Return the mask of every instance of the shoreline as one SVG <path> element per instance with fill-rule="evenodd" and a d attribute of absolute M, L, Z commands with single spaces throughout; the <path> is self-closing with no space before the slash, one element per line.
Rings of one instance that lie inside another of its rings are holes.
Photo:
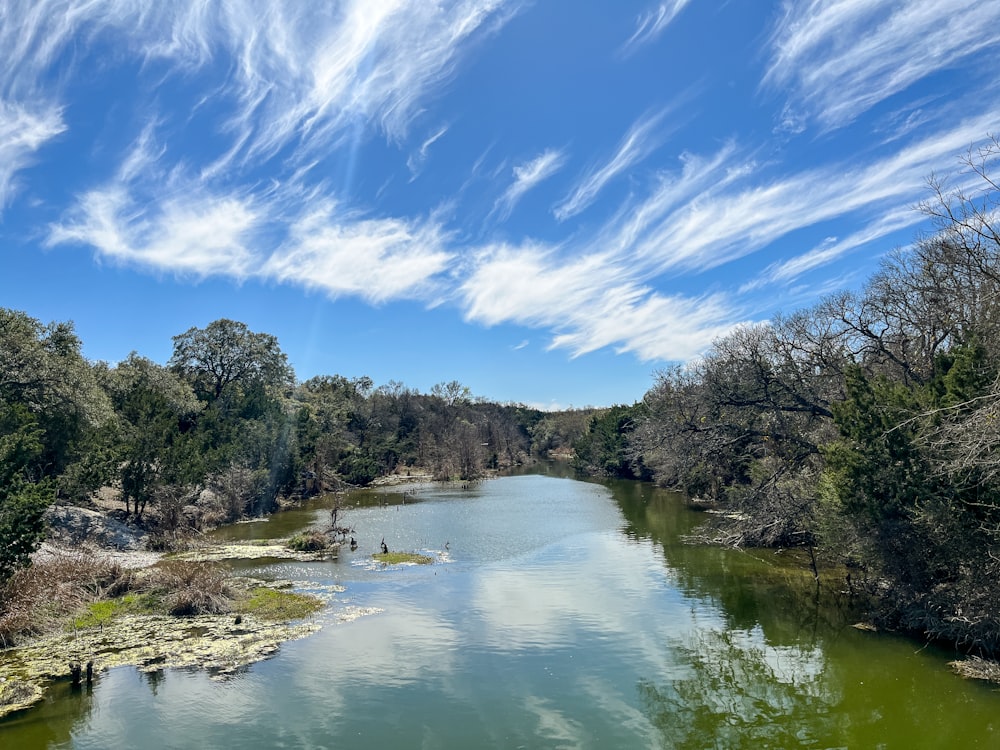
<path fill-rule="evenodd" d="M 290 592 L 291 582 L 267 582 L 227 573 L 222 579 L 231 591 L 231 611 L 187 615 L 130 612 L 127 603 L 141 595 L 101 596 L 61 616 L 45 630 L 0 650 L 0 721 L 43 700 L 51 684 L 65 680 L 80 681 L 82 665 L 90 665 L 95 681 L 103 671 L 128 665 L 144 672 L 183 667 L 204 669 L 217 678 L 273 656 L 285 642 L 306 637 L 321 629 L 320 617 L 339 588 L 332 586 L 328 596 Z M 278 539 L 272 545 L 209 545 L 177 555 L 139 550 L 115 550 L 84 544 L 71 547 L 47 542 L 36 551 L 33 563 L 41 567 L 65 565 L 118 566 L 128 578 L 148 574 L 164 562 L 190 566 L 210 566 L 216 560 L 276 558 L 314 560 L 330 556 L 319 553 L 300 553 L 280 546 Z M 337 618 L 346 621 L 371 612 L 351 612 Z M 75 626 L 85 620 L 88 626 Z"/>

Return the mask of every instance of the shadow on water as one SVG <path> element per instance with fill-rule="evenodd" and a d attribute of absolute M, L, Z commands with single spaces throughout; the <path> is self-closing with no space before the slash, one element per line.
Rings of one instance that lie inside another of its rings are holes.
<path fill-rule="evenodd" d="M 759 626 L 771 642 L 797 642 L 814 637 L 819 627 L 828 634 L 851 626 L 861 616 L 845 593 L 842 581 L 832 572 L 818 586 L 804 555 L 796 550 L 746 550 L 687 543 L 683 539 L 706 521 L 706 514 L 691 510 L 681 495 L 640 482 L 615 482 L 610 485 L 626 519 L 625 534 L 632 538 L 653 540 L 661 547 L 666 561 L 676 577 L 675 585 L 690 596 L 707 599 L 723 612 L 729 629 L 744 630 Z"/>
<path fill-rule="evenodd" d="M 659 546 L 679 588 L 691 597 L 710 603 L 723 618 L 724 626 L 702 628 L 668 645 L 683 675 L 668 682 L 641 679 L 636 687 L 645 714 L 658 730 L 663 748 L 853 747 L 907 748 L 994 747 L 1000 731 L 996 716 L 999 696 L 992 685 L 964 682 L 949 672 L 944 663 L 956 655 L 894 635 L 863 633 L 851 626 L 860 616 L 836 575 L 815 582 L 805 556 L 786 551 L 762 550 L 747 551 L 684 543 L 683 538 L 705 520 L 704 514 L 690 510 L 683 497 L 641 482 L 608 482 L 627 520 L 624 532 L 629 538 L 651 540 Z"/>
<path fill-rule="evenodd" d="M 94 686 L 71 686 L 69 679 L 54 683 L 47 692 L 43 701 L 34 707 L 7 717 L 0 725 L 0 747 L 35 748 L 63 747 L 71 745 L 73 728 L 87 722 L 94 708 L 93 694 Z M 17 737 L 16 744 L 6 745 L 4 739 L 7 734 Z M 100 676 L 95 682 L 100 682 Z"/>

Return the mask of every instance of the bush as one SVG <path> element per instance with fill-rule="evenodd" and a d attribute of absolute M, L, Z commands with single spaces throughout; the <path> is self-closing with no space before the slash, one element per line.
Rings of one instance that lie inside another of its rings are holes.
<path fill-rule="evenodd" d="M 330 541 L 327 535 L 321 531 L 313 530 L 309 530 L 296 535 L 290 538 L 287 544 L 288 547 L 296 551 L 303 552 L 308 552 L 321 551 L 327 549 L 330 545 Z"/>
<path fill-rule="evenodd" d="M 233 595 L 226 575 L 216 567 L 203 563 L 187 561 L 169 561 L 151 569 L 149 584 L 152 590 L 163 594 L 167 610 L 171 614 L 177 616 L 193 616 L 201 614 L 218 614 L 230 612 Z"/>
<path fill-rule="evenodd" d="M 8 579 L 17 569 L 25 567 L 30 564 L 30 556 L 37 548 L 43 538 L 45 529 L 44 512 L 54 496 L 53 485 L 48 481 L 36 484 L 14 481 L 8 487 L 0 487 L 0 582 Z"/>

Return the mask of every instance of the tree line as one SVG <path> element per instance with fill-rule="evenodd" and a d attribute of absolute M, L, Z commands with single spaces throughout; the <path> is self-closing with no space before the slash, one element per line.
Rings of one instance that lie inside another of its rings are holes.
<path fill-rule="evenodd" d="M 596 415 L 576 447 L 579 467 L 620 476 L 647 477 L 721 510 L 707 533 L 716 541 L 740 545 L 805 547 L 816 557 L 846 564 L 849 585 L 871 593 L 879 623 L 943 639 L 995 656 L 1000 648 L 1000 239 L 998 185 L 990 171 L 1000 154 L 1000 143 L 995 138 L 985 148 L 969 153 L 964 161 L 979 187 L 963 193 L 931 179 L 930 198 L 919 207 L 934 224 L 908 248 L 891 253 L 860 291 L 833 294 L 814 306 L 781 315 L 766 323 L 742 326 L 716 341 L 698 361 L 661 371 L 641 402 Z"/>
<path fill-rule="evenodd" d="M 0 582 L 25 563 L 43 535 L 43 513 L 54 502 L 83 502 L 101 488 L 111 488 L 121 504 L 121 514 L 167 534 L 191 525 L 211 525 L 271 511 L 281 497 L 303 496 L 345 485 L 366 485 L 379 476 L 416 466 L 437 478 L 476 479 L 488 471 L 516 465 L 530 457 L 535 434 L 542 451 L 566 443 L 547 414 L 518 404 L 500 404 L 473 397 L 468 388 L 455 381 L 439 383 L 425 394 L 394 381 L 377 387 L 369 377 L 318 376 L 299 383 L 275 336 L 251 331 L 244 323 L 225 319 L 175 335 L 172 358 L 162 366 L 134 352 L 118 364 L 86 361 L 71 322 L 45 324 L 20 311 L 0 308 Z"/>

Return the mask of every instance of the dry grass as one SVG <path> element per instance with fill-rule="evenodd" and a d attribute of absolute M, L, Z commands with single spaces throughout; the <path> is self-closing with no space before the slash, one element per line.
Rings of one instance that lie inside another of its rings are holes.
<path fill-rule="evenodd" d="M 185 561 L 169 561 L 145 570 L 128 569 L 113 561 L 82 554 L 64 554 L 45 560 L 18 572 L 0 589 L 0 648 L 12 647 L 34 636 L 99 620 L 103 609 L 96 604 L 118 599 L 128 594 L 140 594 L 143 611 L 160 611 L 177 616 L 224 613 L 231 611 L 234 595 L 226 573 L 211 564 Z M 110 613 L 125 612 L 130 607 L 109 608 Z"/>
<path fill-rule="evenodd" d="M 9 647 L 22 639 L 58 628 L 66 618 L 91 602 L 120 596 L 135 587 L 139 574 L 114 562 L 81 554 L 77 555 L 59 555 L 17 572 L 0 590 L 0 647 Z"/>
<path fill-rule="evenodd" d="M 975 656 L 971 656 L 965 659 L 949 662 L 949 665 L 955 673 L 967 679 L 974 679 L 987 681 L 1000 684 L 1000 663 L 990 660 L 986 660 Z"/>
<path fill-rule="evenodd" d="M 174 560 L 162 563 L 149 570 L 148 588 L 157 593 L 162 593 L 167 611 L 174 616 L 192 616 L 202 614 L 219 614 L 231 611 L 233 594 L 225 573 L 213 565 L 190 561 Z"/>

